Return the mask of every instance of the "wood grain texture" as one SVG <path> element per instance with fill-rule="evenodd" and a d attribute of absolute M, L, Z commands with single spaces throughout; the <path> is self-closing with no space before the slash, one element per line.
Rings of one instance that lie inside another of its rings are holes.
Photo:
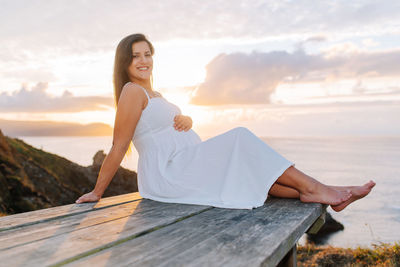
<path fill-rule="evenodd" d="M 90 211 L 124 203 L 134 201 L 141 199 L 140 193 L 136 192 L 134 193 L 124 194 L 122 195 L 104 198 L 100 199 L 100 201 L 91 203 L 72 204 L 55 207 L 39 210 L 0 217 L 0 232 L 7 230 L 32 224 L 43 222 L 54 219 L 62 217 L 69 216 Z"/>
<path fill-rule="evenodd" d="M 271 199 L 264 206 L 251 210 L 239 210 L 215 208 L 206 211 L 158 230 L 130 240 L 68 264 L 68 266 L 261 266 L 275 266 L 294 245 L 301 236 L 321 214 L 323 208 L 321 204 L 302 203 L 298 200 L 278 199 Z"/>
<path fill-rule="evenodd" d="M 0 220 L 3 229 L 0 233 L 0 266 L 215 266 L 276 266 L 293 247 L 301 236 L 322 214 L 326 206 L 314 203 L 303 203 L 298 200 L 271 198 L 263 206 L 256 209 L 226 209 L 207 206 L 159 202 L 147 199 L 142 199 L 138 193 L 132 193 L 115 197 L 105 198 L 97 203 L 74 204 L 48 209 L 8 216 Z"/>
<path fill-rule="evenodd" d="M 144 201 L 139 200 L 135 201 L 124 203 L 118 205 L 108 206 L 103 209 L 96 209 L 90 212 L 78 213 L 70 216 L 54 218 L 53 220 L 46 221 L 39 223 L 27 225 L 23 227 L 14 228 L 7 231 L 0 232 L 0 251 L 10 249 L 14 247 L 21 246 L 36 241 L 75 231 L 127 217 L 139 217 L 143 215 L 150 214 L 153 210 L 163 208 L 163 205 L 154 205 L 154 201 Z"/>
<path fill-rule="evenodd" d="M 104 218 L 100 219 L 98 214 L 92 212 L 82 213 L 90 218 L 87 221 L 85 216 L 78 214 L 67 220 L 62 220 L 54 224 L 52 229 L 40 231 L 39 228 L 35 228 L 32 232 L 38 232 L 33 240 L 26 242 L 16 239 L 14 245 L 9 235 L 7 241 L 10 247 L 0 250 L 0 266 L 46 266 L 56 264 L 78 256 L 92 253 L 136 237 L 158 229 L 182 219 L 211 208 L 208 206 L 181 204 L 156 202 L 148 199 L 143 199 L 133 202 L 117 206 L 122 209 L 120 212 L 113 209 L 114 214 L 109 214 L 110 209 L 102 209 Z M 56 226 L 59 222 L 61 226 Z M 2 233 L 7 235 L 7 231 Z M 24 235 L 25 240 L 28 238 Z"/>

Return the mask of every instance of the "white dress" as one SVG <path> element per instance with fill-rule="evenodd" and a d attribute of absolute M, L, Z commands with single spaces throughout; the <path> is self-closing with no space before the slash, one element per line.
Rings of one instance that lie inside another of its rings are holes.
<path fill-rule="evenodd" d="M 204 141 L 192 130 L 179 132 L 173 127 L 175 115 L 181 114 L 180 108 L 161 97 L 150 98 L 146 90 L 142 88 L 148 99 L 148 104 L 142 112 L 141 117 L 136 127 L 132 141 L 139 154 L 137 173 L 139 194 L 144 198 L 164 202 L 206 205 L 223 208 L 242 209 L 250 209 L 262 206 L 266 199 L 271 186 L 284 171 L 294 164 L 279 154 L 245 127 L 238 127 Z"/>

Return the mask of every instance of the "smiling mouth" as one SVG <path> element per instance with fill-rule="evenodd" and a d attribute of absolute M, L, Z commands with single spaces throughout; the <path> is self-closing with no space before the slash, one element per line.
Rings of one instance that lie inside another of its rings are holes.
<path fill-rule="evenodd" d="M 141 71 L 145 71 L 149 70 L 149 67 L 138 67 L 137 69 Z"/>

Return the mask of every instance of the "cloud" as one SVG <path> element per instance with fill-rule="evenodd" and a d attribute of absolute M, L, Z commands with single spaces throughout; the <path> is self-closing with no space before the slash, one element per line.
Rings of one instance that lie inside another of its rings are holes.
<path fill-rule="evenodd" d="M 58 81 L 56 75 L 51 71 L 45 69 L 47 68 L 39 69 L 38 68 L 32 69 L 24 68 L 22 62 L 21 65 L 22 67 L 18 68 L 20 69 L 8 70 L 2 71 L 0 74 L 2 77 L 13 81 L 19 81 L 23 80 L 29 82 L 43 81 L 44 80 L 50 82 Z"/>
<path fill-rule="evenodd" d="M 48 88 L 48 83 L 40 82 L 30 88 L 23 84 L 21 89 L 10 94 L 4 93 L 0 93 L 0 112 L 75 112 L 99 110 L 107 110 L 113 107 L 113 99 L 110 97 L 94 96 L 74 96 L 70 91 L 65 90 L 62 96 L 53 96 L 46 92 Z"/>
<path fill-rule="evenodd" d="M 197 44 L 194 49 L 202 50 L 202 40 L 207 45 L 214 44 L 204 50 L 221 52 L 224 46 L 229 47 L 245 44 L 266 44 L 264 51 L 272 44 L 286 45 L 305 39 L 299 43 L 299 51 L 307 43 L 321 42 L 329 39 L 334 42 L 362 37 L 372 41 L 364 41 L 365 46 L 376 44 L 376 37 L 382 36 L 382 45 L 394 46 L 396 42 L 388 39 L 395 38 L 400 31 L 399 1 L 387 1 L 383 4 L 372 0 L 364 0 L 353 2 L 342 0 L 332 2 L 307 0 L 289 1 L 205 0 L 200 2 L 193 0 L 182 1 L 178 0 L 164 1 L 150 0 L 145 3 L 138 1 L 118 1 L 97 0 L 95 5 L 91 2 L 83 0 L 70 1 L 64 0 L 56 1 L 40 0 L 34 1 L 8 1 L 0 10 L 0 63 L 2 82 L 11 82 L 4 87 L 15 89 L 21 79 L 28 82 L 45 81 L 53 82 L 62 81 L 88 83 L 88 74 L 77 77 L 72 76 L 77 72 L 67 65 L 83 67 L 73 58 L 88 54 L 92 59 L 114 51 L 118 41 L 126 35 L 137 32 L 143 32 L 153 41 L 160 47 L 164 41 L 183 40 Z M 308 68 L 301 72 L 301 66 L 280 65 L 289 69 L 276 69 L 274 73 L 269 73 L 271 80 L 257 80 L 250 82 L 239 76 L 237 77 L 239 85 L 231 91 L 224 88 L 217 88 L 216 99 L 210 100 L 214 95 L 203 88 L 217 83 L 211 80 L 202 85 L 194 102 L 199 104 L 240 103 L 265 103 L 278 84 L 287 78 L 295 81 L 299 79 L 320 80 L 326 78 L 327 66 L 323 66 L 325 73 L 318 70 L 312 71 Z M 304 57 L 320 62 L 313 62 L 317 67 L 324 62 L 335 66 L 346 60 L 341 58 L 338 54 L 342 48 L 338 47 L 330 52 L 338 62 L 328 61 L 318 56 L 305 55 L 273 51 L 291 60 Z M 341 66 L 341 74 L 333 67 L 329 77 L 334 79 L 354 70 L 350 64 L 348 70 Z M 240 95 L 240 84 L 252 90 L 252 94 Z M 109 77 L 109 68 L 105 68 L 102 77 Z M 108 65 L 112 66 L 112 60 L 105 59 Z M 183 52 L 186 48 L 180 45 Z M 97 62 L 90 66 L 96 67 Z"/>
<path fill-rule="evenodd" d="M 254 51 L 249 54 L 241 53 L 221 54 L 214 58 L 207 66 L 207 75 L 205 81 L 198 86 L 194 92 L 191 100 L 191 104 L 204 105 L 245 104 L 253 104 L 268 103 L 271 95 L 280 83 L 330 82 L 343 79 L 355 79 L 360 81 L 358 87 L 361 87 L 361 77 L 388 77 L 400 75 L 400 50 L 371 52 L 354 50 L 346 51 L 335 48 L 316 55 L 306 54 L 303 50 L 299 49 L 291 53 L 285 51 L 259 52 Z M 359 88 L 355 91 L 360 92 Z"/>
<path fill-rule="evenodd" d="M 88 1 L 81 0 L 73 1 L 49 1 L 45 0 L 27 1 L 8 1 L 0 11 L 2 46 L 12 46 L 18 43 L 21 49 L 28 45 L 36 50 L 42 50 L 47 47 L 70 50 L 75 52 L 93 50 L 113 49 L 121 38 L 133 32 L 145 32 L 154 41 L 163 41 L 173 39 L 217 39 L 230 38 L 239 40 L 244 38 L 255 39 L 266 37 L 296 36 L 318 32 L 340 33 L 356 35 L 378 35 L 387 32 L 399 32 L 398 25 L 400 20 L 398 13 L 400 5 L 398 1 L 387 1 L 383 4 L 372 0 L 349 2 L 344 0 L 332 2 L 304 0 L 294 1 L 251 1 L 243 0 L 227 1 L 221 0 L 187 1 L 173 0 L 166 2 L 151 0 L 145 2 L 137 1 L 118 1 L 98 0 L 95 5 Z"/>
<path fill-rule="evenodd" d="M 309 37 L 304 40 L 297 43 L 297 45 L 296 45 L 298 50 L 304 50 L 304 46 L 308 43 L 312 43 L 323 42 L 327 41 L 329 39 L 324 35 L 319 34 L 317 35 L 316 35 Z"/>
<path fill-rule="evenodd" d="M 284 51 L 275 51 L 267 53 L 253 52 L 250 54 L 241 53 L 225 54 L 221 54 L 216 57 L 206 66 L 207 74 L 205 81 L 196 89 L 195 94 L 191 101 L 193 104 L 208 105 L 226 104 L 263 103 L 267 102 L 271 93 L 273 93 L 278 84 L 286 77 L 290 75 L 294 75 L 300 71 L 302 67 L 301 65 L 296 66 L 296 63 L 307 62 L 302 58 L 306 55 L 302 53 L 290 54 Z"/>
<path fill-rule="evenodd" d="M 400 101 L 371 101 L 366 102 L 327 103 L 317 104 L 289 105 L 254 105 L 235 107 L 228 107 L 220 106 L 210 109 L 208 113 L 203 116 L 206 118 L 207 123 L 199 125 L 195 123 L 196 131 L 203 137 L 211 137 L 229 130 L 235 127 L 242 126 L 249 128 L 258 136 L 274 136 L 278 137 L 311 136 L 317 137 L 330 136 L 394 136 L 398 137 L 400 134 L 400 124 L 397 123 L 400 112 Z"/>

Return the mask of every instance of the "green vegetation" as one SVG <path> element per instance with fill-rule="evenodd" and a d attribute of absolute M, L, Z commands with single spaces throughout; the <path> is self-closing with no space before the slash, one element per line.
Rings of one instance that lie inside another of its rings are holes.
<path fill-rule="evenodd" d="M 65 172 L 70 170 L 64 168 L 64 166 L 69 164 L 69 161 L 57 155 L 36 148 L 26 143 L 19 139 L 6 137 L 8 142 L 10 146 L 16 150 L 28 160 L 32 160 L 41 167 L 45 169 L 55 178 L 62 182 L 62 179 L 59 178 L 68 175 Z"/>
<path fill-rule="evenodd" d="M 322 267 L 335 266 L 400 266 L 400 242 L 397 242 L 393 244 L 380 243 L 382 244 L 373 244 L 371 248 L 358 248 L 354 249 L 348 248 L 339 248 L 328 246 L 316 246 L 312 245 L 300 246 L 298 248 L 298 254 L 297 258 L 298 262 L 298 266 L 318 266 Z"/>

